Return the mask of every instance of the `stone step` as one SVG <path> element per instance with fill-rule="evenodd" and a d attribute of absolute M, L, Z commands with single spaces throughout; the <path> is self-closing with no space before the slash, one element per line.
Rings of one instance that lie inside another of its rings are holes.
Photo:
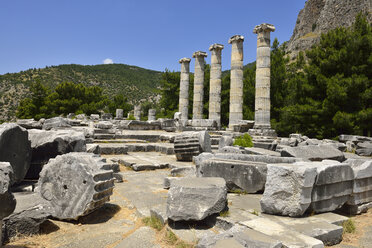
<path fill-rule="evenodd" d="M 147 143 L 147 141 L 138 139 L 108 139 L 104 140 L 106 139 L 101 140 L 97 139 L 93 141 L 96 143 Z"/>
<path fill-rule="evenodd" d="M 171 155 L 174 154 L 174 149 L 172 144 L 166 143 L 125 143 L 119 144 L 121 143 L 96 143 L 100 146 L 101 154 L 109 155 L 110 154 L 120 155 L 121 154 L 126 154 L 129 152 L 159 152 L 167 155 Z"/>

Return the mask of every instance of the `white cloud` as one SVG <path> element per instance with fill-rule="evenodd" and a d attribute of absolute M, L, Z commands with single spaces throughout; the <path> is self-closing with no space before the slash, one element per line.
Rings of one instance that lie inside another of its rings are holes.
<path fill-rule="evenodd" d="M 103 60 L 103 64 L 113 64 L 114 63 L 112 59 L 108 58 L 107 58 Z"/>

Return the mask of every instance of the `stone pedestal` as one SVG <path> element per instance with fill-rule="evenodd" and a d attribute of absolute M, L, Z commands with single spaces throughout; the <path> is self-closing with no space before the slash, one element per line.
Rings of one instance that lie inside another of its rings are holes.
<path fill-rule="evenodd" d="M 189 66 L 191 59 L 189 58 L 183 58 L 178 61 L 181 65 L 180 83 L 179 104 L 179 112 L 181 112 L 181 119 L 183 120 L 187 120 L 188 118 L 189 98 L 189 77 L 190 79 L 189 72 Z"/>
<path fill-rule="evenodd" d="M 261 130 L 264 132 L 273 133 L 270 123 L 270 32 L 275 31 L 275 27 L 270 24 L 264 23 L 255 27 L 253 32 L 257 34 L 257 49 L 256 72 L 256 84 L 255 107 L 255 122 L 254 129 Z"/>
<path fill-rule="evenodd" d="M 193 119 L 203 119 L 203 106 L 204 84 L 204 68 L 205 64 L 204 57 L 208 57 L 206 53 L 201 51 L 196 51 L 198 52 L 194 52 L 192 57 L 195 58 L 195 64 L 194 81 L 194 85 L 193 106 Z"/>
<path fill-rule="evenodd" d="M 240 35 L 234 35 L 229 39 L 228 43 L 232 45 L 231 60 L 231 65 L 230 88 L 230 100 L 229 123 L 229 129 L 232 129 L 232 125 L 239 123 L 239 121 L 243 120 L 243 45 L 244 37 Z"/>
<path fill-rule="evenodd" d="M 209 119 L 216 120 L 219 129 L 221 126 L 221 77 L 222 73 L 221 67 L 222 69 L 221 62 L 221 52 L 224 46 L 220 44 L 214 44 L 209 47 L 209 49 L 211 52 L 211 61 L 210 78 L 210 82 L 209 105 Z"/>
<path fill-rule="evenodd" d="M 148 121 L 155 121 L 156 119 L 156 109 L 149 109 L 148 114 Z"/>
<path fill-rule="evenodd" d="M 134 109 L 134 117 L 136 120 L 140 120 L 141 116 L 141 106 L 139 105 L 137 106 L 135 106 Z"/>
<path fill-rule="evenodd" d="M 123 109 L 116 109 L 116 119 L 120 119 L 118 120 L 123 119 Z"/>

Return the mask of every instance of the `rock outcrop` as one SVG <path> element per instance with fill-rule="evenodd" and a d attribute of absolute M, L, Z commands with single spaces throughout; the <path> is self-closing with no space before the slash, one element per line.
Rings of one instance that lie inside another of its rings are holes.
<path fill-rule="evenodd" d="M 362 11 L 368 14 L 368 20 L 372 23 L 372 4 L 370 0 L 309 0 L 305 3 L 305 7 L 299 12 L 295 28 L 292 36 L 288 44 L 287 48 L 291 53 L 293 58 L 299 51 L 303 51 L 309 49 L 314 44 L 318 42 L 321 34 L 340 26 L 350 27 L 354 21 L 357 14 Z"/>

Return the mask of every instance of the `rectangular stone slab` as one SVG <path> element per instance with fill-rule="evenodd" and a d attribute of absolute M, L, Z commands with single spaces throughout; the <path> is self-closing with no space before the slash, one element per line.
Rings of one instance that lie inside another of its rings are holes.
<path fill-rule="evenodd" d="M 319 248 L 323 248 L 324 246 L 323 242 L 319 240 L 290 229 L 287 227 L 278 223 L 263 217 L 247 221 L 241 222 L 239 223 L 256 231 L 263 233 L 277 240 L 281 241 L 284 247 L 304 247 Z"/>
<path fill-rule="evenodd" d="M 281 152 L 281 156 L 284 157 L 298 157 L 306 159 L 313 161 L 321 161 L 326 159 L 330 159 L 339 161 L 341 162 L 345 160 L 343 153 L 331 145 L 316 145 L 312 146 L 308 146 L 290 147 L 285 147 Z"/>

